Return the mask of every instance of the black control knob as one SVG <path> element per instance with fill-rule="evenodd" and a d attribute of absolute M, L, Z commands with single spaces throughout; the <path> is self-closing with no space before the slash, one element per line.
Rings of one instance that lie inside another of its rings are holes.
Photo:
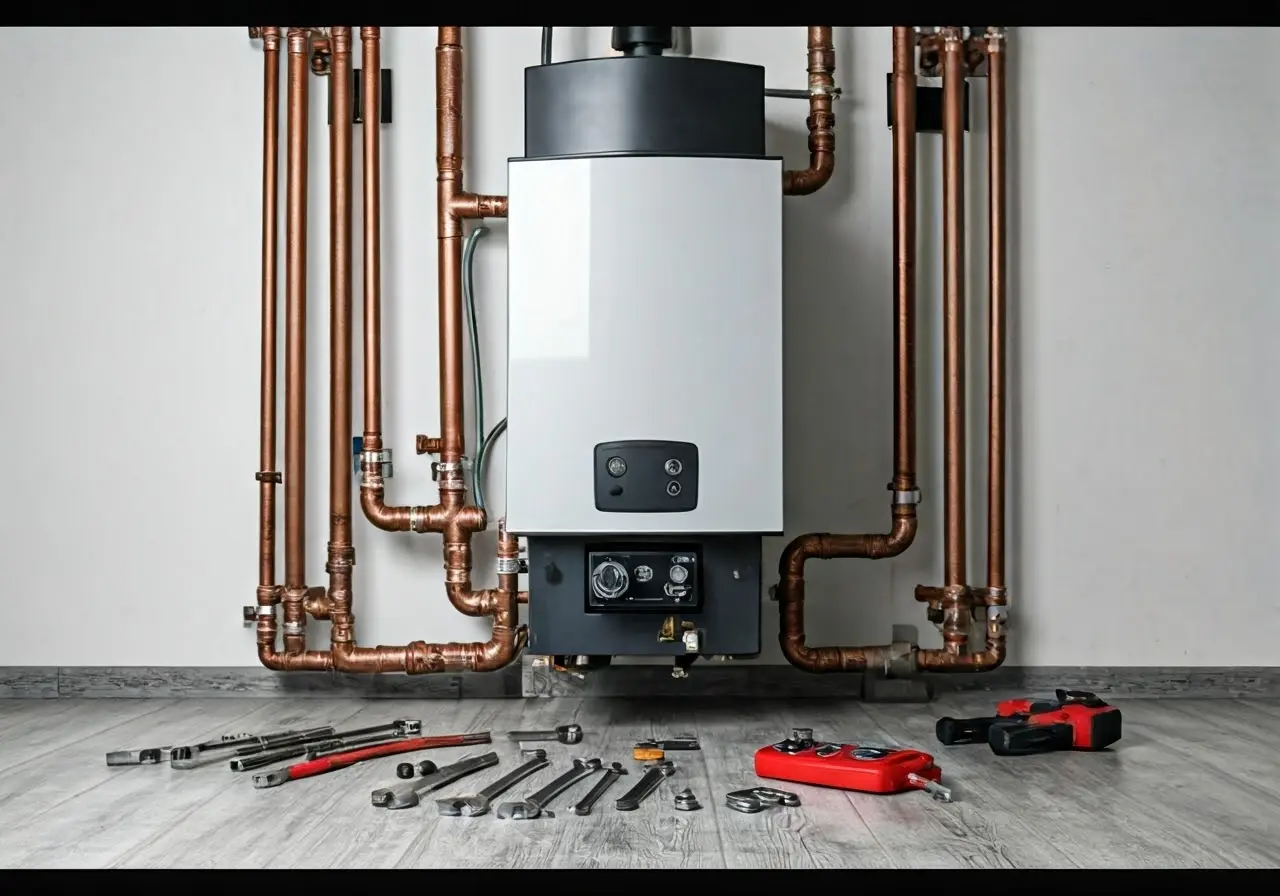
<path fill-rule="evenodd" d="M 672 48 L 674 44 L 673 26 L 613 26 L 611 44 L 613 49 L 621 52 L 627 56 L 653 56 L 662 55 L 663 50 Z"/>
<path fill-rule="evenodd" d="M 597 565 L 592 574 L 592 590 L 597 597 L 606 600 L 616 598 L 626 590 L 629 584 L 629 576 L 625 567 L 615 561 L 607 560 Z"/>

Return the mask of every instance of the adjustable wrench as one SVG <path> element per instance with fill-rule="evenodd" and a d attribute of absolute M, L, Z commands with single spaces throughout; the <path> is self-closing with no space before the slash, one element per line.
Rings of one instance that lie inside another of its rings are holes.
<path fill-rule="evenodd" d="M 558 741 L 563 744 L 576 744 L 581 741 L 583 734 L 581 726 L 576 724 L 560 725 L 552 730 L 520 731 L 513 731 L 508 733 L 509 740 L 516 741 Z"/>
<path fill-rule="evenodd" d="M 106 754 L 106 763 L 109 767 L 148 764 L 156 764 L 169 761 L 174 747 L 169 746 L 131 750 L 111 751 Z M 251 739 L 254 735 L 242 733 L 225 735 L 201 745 L 203 749 L 222 742 Z"/>
<path fill-rule="evenodd" d="M 668 760 L 649 766 L 645 774 L 632 789 L 615 801 L 615 808 L 619 811 L 632 811 L 638 809 L 642 801 L 657 789 L 662 781 L 674 773 L 675 767 L 674 763 Z"/>
<path fill-rule="evenodd" d="M 626 769 L 619 762 L 614 762 L 608 767 L 604 769 L 604 774 L 601 778 L 578 804 L 573 807 L 575 814 L 581 816 L 586 816 L 590 814 L 593 806 L 610 787 L 623 775 L 627 774 Z"/>
<path fill-rule="evenodd" d="M 531 820 L 543 815 L 554 819 L 554 813 L 545 807 L 550 801 L 576 783 L 602 767 L 602 761 L 597 758 L 588 760 L 574 759 L 572 768 L 543 788 L 524 800 L 505 803 L 500 806 L 497 813 L 498 819 Z"/>
<path fill-rule="evenodd" d="M 474 795 L 447 799 L 436 800 L 439 815 L 450 817 L 471 817 L 480 816 L 488 813 L 492 801 L 520 781 L 549 764 L 544 750 L 536 750 L 533 758 L 492 783 Z"/>
<path fill-rule="evenodd" d="M 470 757 L 447 766 L 437 768 L 434 772 L 417 779 L 373 791 L 371 795 L 372 804 L 376 807 L 391 809 L 402 809 L 419 805 L 421 795 L 434 791 L 465 776 L 496 765 L 500 762 L 498 756 L 494 751 L 474 757 Z"/>

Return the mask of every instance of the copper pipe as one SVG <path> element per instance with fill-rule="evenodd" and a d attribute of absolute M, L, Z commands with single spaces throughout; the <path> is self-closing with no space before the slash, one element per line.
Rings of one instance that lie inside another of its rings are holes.
<path fill-rule="evenodd" d="M 275 670 L 323 670 L 332 667 L 327 652 L 305 650 L 305 636 L 286 635 L 286 653 L 276 649 L 277 625 L 275 610 L 281 591 L 275 580 L 275 513 L 274 490 L 282 475 L 274 470 L 276 447 L 276 361 L 278 174 L 279 108 L 279 27 L 265 26 L 259 31 L 264 43 L 264 118 L 263 163 L 261 409 L 260 456 L 260 567 L 257 628 L 258 655 L 262 665 Z M 306 194 L 296 189 L 296 178 L 300 176 L 305 187 L 305 169 L 299 176 L 298 163 L 305 155 L 305 117 L 305 33 L 289 30 L 290 58 L 288 168 L 289 195 L 286 267 L 290 274 L 290 304 L 296 299 L 295 202 Z M 305 622 L 304 545 L 300 532 L 291 535 L 288 526 L 291 503 L 286 498 L 286 576 L 292 563 L 294 587 L 285 606 L 285 621 Z M 288 383 L 286 397 L 286 455 L 304 450 L 291 426 L 296 424 L 288 405 L 294 383 Z M 297 102 L 296 59 L 302 59 L 304 102 Z M 302 480 L 286 457 L 286 467 L 290 474 L 289 484 L 297 483 L 296 492 L 301 492 Z M 301 510 L 293 505 L 294 521 L 300 520 Z M 303 129 L 300 142 L 297 135 L 300 124 Z M 296 374 L 291 358 L 286 361 Z M 295 48 L 302 46 L 300 57 Z"/>
<path fill-rule="evenodd" d="M 946 27 L 942 29 L 943 55 L 943 330 L 944 402 L 944 580 L 947 587 L 964 586 L 967 578 L 966 563 L 965 328 L 964 134 L 965 47 L 960 27 Z"/>
<path fill-rule="evenodd" d="M 853 671 L 890 662 L 889 647 L 810 647 L 805 642 L 804 615 L 804 567 L 807 560 L 845 558 L 879 559 L 897 556 L 911 546 L 917 532 L 917 524 L 915 364 L 916 150 L 916 83 L 913 27 L 895 27 L 893 36 L 894 58 L 893 76 L 895 125 L 892 131 L 894 164 L 893 180 L 895 297 L 894 384 L 894 465 L 892 526 L 888 534 L 837 535 L 812 533 L 795 538 L 784 551 L 779 564 L 780 580 L 777 589 L 780 617 L 779 640 L 785 657 L 795 666 L 811 672 Z"/>
<path fill-rule="evenodd" d="M 835 117 L 833 112 L 835 56 L 831 26 L 808 26 L 808 84 L 810 113 L 806 121 L 808 132 L 809 165 L 806 169 L 783 171 L 783 195 L 809 195 L 823 187 L 830 179 L 834 171 L 834 135 Z"/>
<path fill-rule="evenodd" d="M 285 653 L 297 654 L 305 650 L 305 613 L 303 602 L 307 595 L 305 553 L 306 523 L 306 300 L 307 280 L 308 94 L 310 30 L 303 28 L 288 29 L 288 57 L 286 207 L 285 464 L 284 484 L 285 548 L 284 598 Z"/>

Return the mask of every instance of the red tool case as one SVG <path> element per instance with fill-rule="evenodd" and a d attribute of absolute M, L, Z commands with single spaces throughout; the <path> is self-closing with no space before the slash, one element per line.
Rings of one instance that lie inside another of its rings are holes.
<path fill-rule="evenodd" d="M 796 729 L 790 739 L 756 750 L 754 758 L 755 773 L 760 777 L 869 793 L 889 794 L 921 789 L 921 785 L 908 780 L 912 775 L 929 782 L 939 782 L 942 774 L 931 755 L 917 750 L 853 744 L 836 744 L 813 741 L 811 729 Z"/>

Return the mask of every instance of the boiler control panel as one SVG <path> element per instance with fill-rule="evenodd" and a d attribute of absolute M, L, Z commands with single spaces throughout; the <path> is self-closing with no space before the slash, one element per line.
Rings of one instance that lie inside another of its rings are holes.
<path fill-rule="evenodd" d="M 694 610 L 699 609 L 702 601 L 699 556 L 697 549 L 669 548 L 659 550 L 587 550 L 586 577 L 587 610 L 595 612 L 616 611 L 629 612 Z"/>
<path fill-rule="evenodd" d="M 595 506 L 598 511 L 620 513 L 662 513 L 691 512 L 698 507 L 699 466 L 697 445 L 687 442 L 642 440 L 600 442 L 594 449 L 594 478 Z"/>

